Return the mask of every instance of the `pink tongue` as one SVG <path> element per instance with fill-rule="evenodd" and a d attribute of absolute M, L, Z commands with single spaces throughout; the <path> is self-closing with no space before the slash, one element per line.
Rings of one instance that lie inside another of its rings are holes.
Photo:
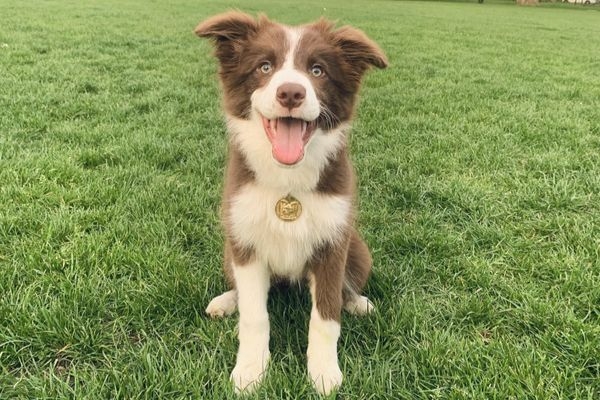
<path fill-rule="evenodd" d="M 299 119 L 281 118 L 277 120 L 276 129 L 272 129 L 275 133 L 272 139 L 272 153 L 276 160 L 284 164 L 290 165 L 299 162 L 303 156 L 303 149 L 304 145 L 303 138 L 303 121 Z"/>

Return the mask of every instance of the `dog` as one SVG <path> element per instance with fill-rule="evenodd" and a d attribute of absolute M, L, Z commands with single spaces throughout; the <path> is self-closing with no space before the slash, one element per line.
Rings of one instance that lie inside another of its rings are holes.
<path fill-rule="evenodd" d="M 224 273 L 232 289 L 212 299 L 205 312 L 213 317 L 227 316 L 239 310 L 239 350 L 231 377 L 237 393 L 253 391 L 264 376 L 270 356 L 267 299 L 271 282 L 281 279 L 308 283 L 312 301 L 308 335 L 307 366 L 312 384 L 319 393 L 328 394 L 340 386 L 343 377 L 338 364 L 337 350 L 342 308 L 356 315 L 368 314 L 373 308 L 372 302 L 360 294 L 370 275 L 372 260 L 368 247 L 354 228 L 356 187 L 355 178 L 348 152 L 348 136 L 362 76 L 372 67 L 387 68 L 388 62 L 383 50 L 360 30 L 347 26 L 339 28 L 326 19 L 295 27 L 279 24 L 262 15 L 256 18 L 238 11 L 230 11 L 202 21 L 195 29 L 196 35 L 212 40 L 218 62 L 223 104 L 229 133 L 228 156 L 222 203 L 222 220 L 225 233 L 224 256 Z"/>

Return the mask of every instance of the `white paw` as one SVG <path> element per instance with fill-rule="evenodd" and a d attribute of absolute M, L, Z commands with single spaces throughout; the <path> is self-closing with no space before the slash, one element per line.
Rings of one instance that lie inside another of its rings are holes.
<path fill-rule="evenodd" d="M 258 360 L 242 365 L 236 364 L 231 374 L 231 380 L 235 386 L 235 392 L 239 394 L 240 392 L 251 393 L 257 388 L 264 376 L 268 360 L 268 354 L 265 360 Z"/>
<path fill-rule="evenodd" d="M 235 312 L 237 305 L 237 294 L 235 290 L 230 290 L 212 299 L 205 311 L 208 315 L 214 318 L 219 317 L 227 316 L 232 314 Z"/>
<path fill-rule="evenodd" d="M 317 392 L 322 395 L 327 395 L 340 386 L 342 382 L 343 376 L 337 362 L 324 363 L 310 362 L 309 359 L 308 369 L 311 380 L 314 387 Z"/>
<path fill-rule="evenodd" d="M 366 296 L 357 296 L 344 303 L 343 308 L 348 312 L 353 315 L 361 316 L 369 314 L 374 311 L 375 307 Z"/>

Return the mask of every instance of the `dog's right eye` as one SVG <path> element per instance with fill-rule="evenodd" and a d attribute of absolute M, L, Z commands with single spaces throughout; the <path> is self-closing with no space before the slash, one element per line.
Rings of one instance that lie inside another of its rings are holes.
<path fill-rule="evenodd" d="M 271 72 L 272 68 L 271 63 L 267 61 L 267 62 L 262 63 L 259 68 L 259 69 L 262 73 L 267 74 Z"/>

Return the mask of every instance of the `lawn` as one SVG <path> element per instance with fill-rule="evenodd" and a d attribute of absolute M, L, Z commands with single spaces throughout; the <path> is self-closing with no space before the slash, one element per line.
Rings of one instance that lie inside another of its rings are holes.
<path fill-rule="evenodd" d="M 261 10 L 286 23 L 307 22 L 322 15 L 363 29 L 383 47 L 391 61 L 390 68 L 367 75 L 350 144 L 360 183 L 359 227 L 374 253 L 374 274 L 365 292 L 376 303 L 377 313 L 364 319 L 345 315 L 339 346 L 340 364 L 345 376 L 339 399 L 598 399 L 600 395 L 600 14 L 600 7 L 518 7 L 509 3 L 368 1 L 239 2 L 110 0 L 104 1 L 0 1 L 0 31 L 0 399 L 212 399 L 235 398 L 228 377 L 236 356 L 236 318 L 211 321 L 202 312 L 210 299 L 226 288 L 221 271 L 222 236 L 218 218 L 226 139 L 210 45 L 191 34 L 199 20 L 234 6 L 255 14 Z M 270 296 L 272 362 L 266 379 L 255 399 L 317 399 L 306 375 L 305 355 L 310 302 L 306 291 L 275 289 Z"/>

